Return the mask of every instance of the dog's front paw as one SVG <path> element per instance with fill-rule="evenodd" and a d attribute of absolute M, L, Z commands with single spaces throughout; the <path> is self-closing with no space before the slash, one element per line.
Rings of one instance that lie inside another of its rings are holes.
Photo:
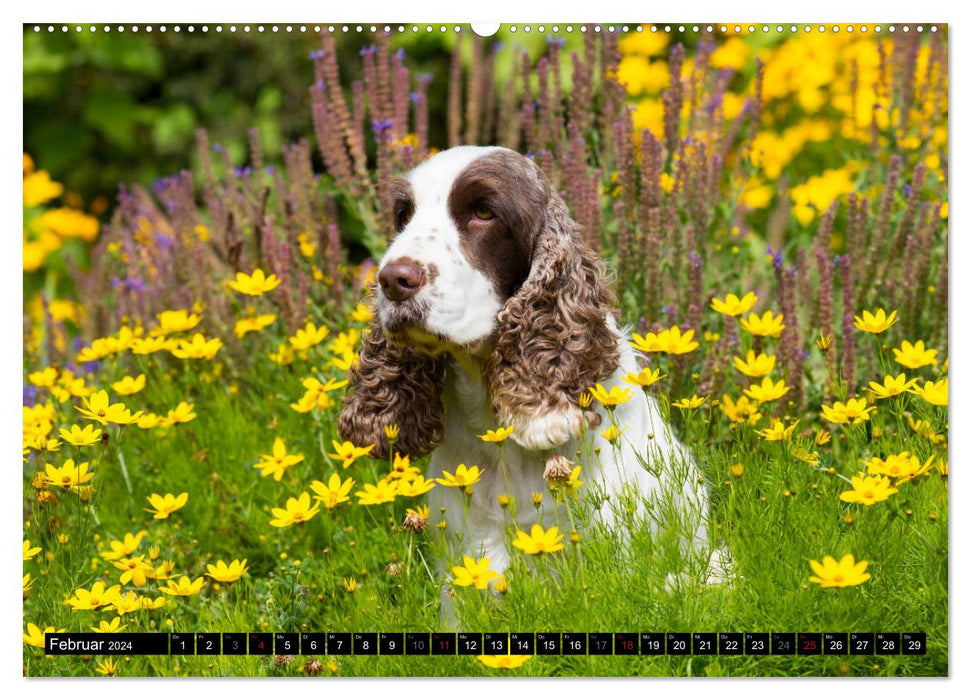
<path fill-rule="evenodd" d="M 555 410 L 529 417 L 521 417 L 509 422 L 516 427 L 511 435 L 512 439 L 527 450 L 536 451 L 552 449 L 579 437 L 585 425 L 585 419 L 582 411 L 578 408 L 572 407 L 562 410 Z"/>

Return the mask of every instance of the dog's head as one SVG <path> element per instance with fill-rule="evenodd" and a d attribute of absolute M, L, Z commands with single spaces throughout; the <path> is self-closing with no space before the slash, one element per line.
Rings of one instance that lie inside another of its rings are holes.
<path fill-rule="evenodd" d="M 346 398 L 339 425 L 342 436 L 358 444 L 377 444 L 376 454 L 388 452 L 383 426 L 396 422 L 401 429 L 397 449 L 415 456 L 426 453 L 442 440 L 442 408 L 439 394 L 447 353 L 460 354 L 482 365 L 498 423 L 516 426 L 512 437 L 529 449 L 551 447 L 577 435 L 584 418 L 578 403 L 581 392 L 617 367 L 616 337 L 607 319 L 615 303 L 597 259 L 581 240 L 578 227 L 544 174 L 530 159 L 505 148 L 458 147 L 439 153 L 392 184 L 396 236 L 381 262 L 377 277 L 375 318 L 363 344 L 359 365 L 349 373 L 354 394 Z"/>

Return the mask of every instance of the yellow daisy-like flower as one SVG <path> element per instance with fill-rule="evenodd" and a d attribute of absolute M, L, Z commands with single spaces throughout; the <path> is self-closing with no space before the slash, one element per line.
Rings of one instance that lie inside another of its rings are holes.
<path fill-rule="evenodd" d="M 144 555 L 140 555 L 135 557 L 123 558 L 113 562 L 113 566 L 122 571 L 120 578 L 121 584 L 127 584 L 131 581 L 135 587 L 145 586 L 148 578 L 154 577 L 155 568 L 148 562 L 144 562 Z"/>
<path fill-rule="evenodd" d="M 628 343 L 637 350 L 645 353 L 662 352 L 670 354 L 685 354 L 699 348 L 699 343 L 693 340 L 694 330 L 690 329 L 683 333 L 677 325 L 656 334 L 651 332 L 643 336 L 632 334 L 632 340 Z"/>
<path fill-rule="evenodd" d="M 363 303 L 356 306 L 350 313 L 350 317 L 354 322 L 363 323 L 369 323 L 373 318 L 373 312 L 370 307 Z"/>
<path fill-rule="evenodd" d="M 334 453 L 328 453 L 328 457 L 337 460 L 342 461 L 342 467 L 346 469 L 356 460 L 361 457 L 369 454 L 375 448 L 374 444 L 363 447 L 357 447 L 349 441 L 339 443 L 335 440 L 331 440 L 335 451 Z"/>
<path fill-rule="evenodd" d="M 736 478 L 740 478 L 744 475 L 745 467 L 743 463 L 736 463 L 731 465 L 730 465 L 729 469 L 731 474 Z"/>
<path fill-rule="evenodd" d="M 287 453 L 286 447 L 283 439 L 277 436 L 274 441 L 273 450 L 271 455 L 261 455 L 262 460 L 254 465 L 254 468 L 261 470 L 261 476 L 268 476 L 272 475 L 276 481 L 280 481 L 288 468 L 303 461 L 305 456 L 298 454 L 291 455 Z"/>
<path fill-rule="evenodd" d="M 45 648 L 45 635 L 49 633 L 61 633 L 66 630 L 63 628 L 57 629 L 52 626 L 48 626 L 41 630 L 35 623 L 27 623 L 27 631 L 23 633 L 23 639 L 24 643 L 41 649 Z"/>
<path fill-rule="evenodd" d="M 157 314 L 158 326 L 151 331 L 151 335 L 156 336 L 162 336 L 190 330 L 196 327 L 201 320 L 200 316 L 185 310 L 167 310 Z"/>
<path fill-rule="evenodd" d="M 507 655 L 480 655 L 475 658 L 485 666 L 494 669 L 513 669 L 521 667 L 527 661 L 533 657 L 530 655 L 515 655 L 509 654 Z"/>
<path fill-rule="evenodd" d="M 117 669 L 117 662 L 112 659 L 103 659 L 95 668 L 96 672 L 101 675 L 111 677 L 115 676 Z"/>
<path fill-rule="evenodd" d="M 754 351 L 750 350 L 746 355 L 745 359 L 736 356 L 733 360 L 734 367 L 747 376 L 755 378 L 766 376 L 774 369 L 776 362 L 776 356 L 763 353 L 756 355 Z"/>
<path fill-rule="evenodd" d="M 63 488 L 74 488 L 91 480 L 94 476 L 93 472 L 88 472 L 89 464 L 87 461 L 76 466 L 72 459 L 68 459 L 62 466 L 58 468 L 48 463 L 45 464 L 45 472 L 44 476 L 49 486 L 57 486 Z"/>
<path fill-rule="evenodd" d="M 852 554 L 847 554 L 837 563 L 835 559 L 828 555 L 823 557 L 822 564 L 814 560 L 810 560 L 810 566 L 817 576 L 810 576 L 809 580 L 820 585 L 824 588 L 831 587 L 844 587 L 860 585 L 871 578 L 870 574 L 864 572 L 868 564 L 866 560 L 855 562 Z"/>
<path fill-rule="evenodd" d="M 192 581 L 188 576 L 182 575 L 177 582 L 173 580 L 168 582 L 165 586 L 160 586 L 159 591 L 167 595 L 188 597 L 199 593 L 205 584 L 204 577 L 201 576 Z"/>
<path fill-rule="evenodd" d="M 891 487 L 889 478 L 885 476 L 872 476 L 856 475 L 851 478 L 852 489 L 841 493 L 840 498 L 843 502 L 858 503 L 868 506 L 888 499 L 892 495 L 898 492 L 898 489 Z"/>
<path fill-rule="evenodd" d="M 783 322 L 784 318 L 782 314 L 775 315 L 772 311 L 766 311 L 761 317 L 754 313 L 750 314 L 747 318 L 742 318 L 740 322 L 743 329 L 753 335 L 765 337 L 773 337 L 778 338 L 785 327 Z"/>
<path fill-rule="evenodd" d="M 23 561 L 27 561 L 31 559 L 43 550 L 41 547 L 32 547 L 30 540 L 23 540 Z"/>
<path fill-rule="evenodd" d="M 896 310 L 892 311 L 888 316 L 883 308 L 878 308 L 874 313 L 864 310 L 861 317 L 855 316 L 854 324 L 857 329 L 872 334 L 879 334 L 884 332 L 898 322 Z"/>
<path fill-rule="evenodd" d="M 637 374 L 630 372 L 624 375 L 623 380 L 629 384 L 644 387 L 650 386 L 668 375 L 661 375 L 659 367 L 653 370 L 649 368 L 644 368 Z"/>
<path fill-rule="evenodd" d="M 180 340 L 177 345 L 170 350 L 171 354 L 180 359 L 212 359 L 221 348 L 223 344 L 219 338 L 214 338 L 206 340 L 202 334 L 195 333 L 191 340 Z"/>
<path fill-rule="evenodd" d="M 28 374 L 28 382 L 36 386 L 49 388 L 53 387 L 59 373 L 57 368 L 49 367 L 39 371 Z"/>
<path fill-rule="evenodd" d="M 132 414 L 128 408 L 122 403 L 110 404 L 107 391 L 101 390 L 82 400 L 84 407 L 74 406 L 81 414 L 104 425 L 111 423 L 122 425 L 135 423 L 142 414 L 142 410 Z"/>
<path fill-rule="evenodd" d="M 221 583 L 231 583 L 236 581 L 244 575 L 248 570 L 247 565 L 247 559 L 240 560 L 234 559 L 228 566 L 221 558 L 215 565 L 207 564 L 207 575 L 211 578 Z"/>
<path fill-rule="evenodd" d="M 741 315 L 750 311 L 757 301 L 757 296 L 752 292 L 748 292 L 741 299 L 736 295 L 730 292 L 723 301 L 716 298 L 711 299 L 711 308 L 717 312 L 728 316 L 735 317 Z"/>
<path fill-rule="evenodd" d="M 252 296 L 260 296 L 276 288 L 282 281 L 274 273 L 267 276 L 261 269 L 257 268 L 250 276 L 242 272 L 237 272 L 235 280 L 232 280 L 227 283 L 230 288 L 240 293 Z"/>
<path fill-rule="evenodd" d="M 331 377 L 326 383 L 322 383 L 314 377 L 308 377 L 302 381 L 302 385 L 306 390 L 302 398 L 296 404 L 290 404 L 291 408 L 298 412 L 305 413 L 315 410 L 324 410 L 331 405 L 330 392 L 348 385 L 348 380 L 337 380 Z"/>
<path fill-rule="evenodd" d="M 917 379 L 907 380 L 904 374 L 902 373 L 894 377 L 890 375 L 886 375 L 882 384 L 875 382 L 869 382 L 870 391 L 875 399 L 885 399 L 900 395 L 904 393 L 909 392 L 916 383 Z"/>
<path fill-rule="evenodd" d="M 310 485 L 311 490 L 316 494 L 315 498 L 328 510 L 332 510 L 342 503 L 349 501 L 349 494 L 355 483 L 354 479 L 350 478 L 342 481 L 341 477 L 337 473 L 333 473 L 329 478 L 326 484 L 318 480 L 313 481 Z"/>
<path fill-rule="evenodd" d="M 308 321 L 304 328 L 298 329 L 294 336 L 289 338 L 289 342 L 294 349 L 300 351 L 304 351 L 321 343 L 328 334 L 329 330 L 326 326 L 316 327 L 313 322 Z"/>
<path fill-rule="evenodd" d="M 874 457 L 864 462 L 870 473 L 891 477 L 896 479 L 895 485 L 899 486 L 930 470 L 935 458 L 931 456 L 923 465 L 916 456 L 912 456 L 907 450 L 897 454 L 889 455 L 884 459 Z"/>
<path fill-rule="evenodd" d="M 487 556 L 480 561 L 468 556 L 463 556 L 463 566 L 453 566 L 452 570 L 455 576 L 451 583 L 456 586 L 465 587 L 473 586 L 477 589 L 482 590 L 486 589 L 491 580 L 498 578 L 499 574 L 489 568 L 491 562 Z"/>
<path fill-rule="evenodd" d="M 708 399 L 708 396 L 700 397 L 693 395 L 689 398 L 683 398 L 677 401 L 672 402 L 672 406 L 680 409 L 691 410 L 698 408 Z"/>
<path fill-rule="evenodd" d="M 243 338 L 247 333 L 260 331 L 275 322 L 278 317 L 274 314 L 265 314 L 261 315 L 251 316 L 237 320 L 234 326 L 234 333 L 237 338 Z"/>
<path fill-rule="evenodd" d="M 816 445 L 821 446 L 826 444 L 830 442 L 831 438 L 831 433 L 823 429 L 819 429 L 816 433 L 814 437 L 814 441 Z"/>
<path fill-rule="evenodd" d="M 783 379 L 775 383 L 768 377 L 764 377 L 761 384 L 753 384 L 743 392 L 750 398 L 761 403 L 775 400 L 786 394 L 789 390 Z"/>
<path fill-rule="evenodd" d="M 924 387 L 916 386 L 913 390 L 913 392 L 928 402 L 937 406 L 947 406 L 949 390 L 948 385 L 948 378 L 945 378 L 937 382 L 925 382 Z"/>
<path fill-rule="evenodd" d="M 132 353 L 138 355 L 147 355 L 169 349 L 169 340 L 162 336 L 157 337 L 141 338 L 137 338 L 133 340 L 130 348 Z"/>
<path fill-rule="evenodd" d="M 184 507 L 188 499 L 188 492 L 183 492 L 177 497 L 170 493 L 166 493 L 164 496 L 154 493 L 147 497 L 152 509 L 145 509 L 146 511 L 154 514 L 154 519 L 163 519 L 167 518 L 174 512 Z"/>
<path fill-rule="evenodd" d="M 406 497 L 418 497 L 429 491 L 435 487 L 435 482 L 420 475 L 411 479 L 397 481 L 397 491 L 398 495 Z"/>
<path fill-rule="evenodd" d="M 314 517 L 319 511 L 319 503 L 312 505 L 309 493 L 303 492 L 296 498 L 288 498 L 285 508 L 272 508 L 273 519 L 269 523 L 275 527 L 287 527 L 292 525 L 305 523 Z"/>
<path fill-rule="evenodd" d="M 164 427 L 169 427 L 177 424 L 189 422 L 197 417 L 194 411 L 194 404 L 182 401 L 175 409 L 169 411 L 165 417 L 159 419 L 159 424 Z"/>
<path fill-rule="evenodd" d="M 612 407 L 629 401 L 633 394 L 631 389 L 618 386 L 613 387 L 608 391 L 599 383 L 594 387 L 589 387 L 588 390 L 593 397 L 606 407 Z"/>
<path fill-rule="evenodd" d="M 96 581 L 92 586 L 90 590 L 81 588 L 76 589 L 74 596 L 64 601 L 66 605 L 70 605 L 73 610 L 94 610 L 100 607 L 112 604 L 120 596 L 120 585 L 116 585 L 106 588 L 104 582 L 100 581 Z"/>
<path fill-rule="evenodd" d="M 787 428 L 781 420 L 773 420 L 770 428 L 760 431 L 755 431 L 767 441 L 782 441 L 791 439 L 792 434 L 799 421 L 797 421 Z"/>
<path fill-rule="evenodd" d="M 718 408 L 734 423 L 742 423 L 747 422 L 753 425 L 757 423 L 763 415 L 758 410 L 759 406 L 758 402 L 750 400 L 747 396 L 740 396 L 737 403 L 729 395 L 723 395 Z"/>
<path fill-rule="evenodd" d="M 393 502 L 398 494 L 398 486 L 397 482 L 391 481 L 380 481 L 375 485 L 365 483 L 362 490 L 355 492 L 359 505 L 376 505 Z"/>
<path fill-rule="evenodd" d="M 626 426 L 618 432 L 616 425 L 612 425 L 605 430 L 601 432 L 601 436 L 610 443 L 616 442 L 623 433 L 627 430 L 629 426 Z"/>
<path fill-rule="evenodd" d="M 126 629 L 127 625 L 121 624 L 121 618 L 116 616 L 110 621 L 102 620 L 97 627 L 90 627 L 91 631 L 97 633 L 116 633 Z"/>
<path fill-rule="evenodd" d="M 387 480 L 409 480 L 421 475 L 421 471 L 416 467 L 411 464 L 409 456 L 395 452 L 392 465 L 392 470 L 382 479 Z"/>
<path fill-rule="evenodd" d="M 497 443 L 505 441 L 510 436 L 514 429 L 514 426 L 510 426 L 506 427 L 500 427 L 495 430 L 487 430 L 484 435 L 478 435 L 477 437 L 485 442 L 492 442 Z"/>
<path fill-rule="evenodd" d="M 386 438 L 390 441 L 395 441 L 399 436 L 400 430 L 399 425 L 395 423 L 384 426 L 384 431 Z"/>
<path fill-rule="evenodd" d="M 462 488 L 473 485 L 479 481 L 481 477 L 481 472 L 478 466 L 474 465 L 467 468 L 464 463 L 458 466 L 454 475 L 447 471 L 443 471 L 443 478 L 436 478 L 435 481 L 444 486 Z"/>
<path fill-rule="evenodd" d="M 115 540 L 109 541 L 109 551 L 101 551 L 100 556 L 107 560 L 112 560 L 127 556 L 134 552 L 140 545 L 143 539 L 147 535 L 146 531 L 142 530 L 137 533 L 127 533 L 122 540 Z"/>
<path fill-rule="evenodd" d="M 545 532 L 543 528 L 539 523 L 533 525 L 529 534 L 521 530 L 517 530 L 516 537 L 513 541 L 512 545 L 528 554 L 552 553 L 561 550 L 565 547 L 562 543 L 563 536 L 555 525 Z"/>
<path fill-rule="evenodd" d="M 827 421 L 838 424 L 858 423 L 869 419 L 871 413 L 877 410 L 875 406 L 867 406 L 867 402 L 865 398 L 849 399 L 845 404 L 838 401 L 834 403 L 832 407 L 825 405 L 821 405 L 821 416 Z"/>
<path fill-rule="evenodd" d="M 937 361 L 936 357 L 937 353 L 936 349 L 925 348 L 923 340 L 919 340 L 912 345 L 909 341 L 903 340 L 900 347 L 892 349 L 896 363 L 912 369 L 917 369 L 929 365 L 937 366 Z"/>
<path fill-rule="evenodd" d="M 342 585 L 348 593 L 353 593 L 356 591 L 358 583 L 354 578 L 344 578 L 342 581 Z"/>
<path fill-rule="evenodd" d="M 92 425 L 87 425 L 82 428 L 76 424 L 71 426 L 70 430 L 63 428 L 60 429 L 60 436 L 66 443 L 77 446 L 86 446 L 98 443 L 102 438 L 102 430 Z"/>
<path fill-rule="evenodd" d="M 136 424 L 140 429 L 150 429 L 160 425 L 162 418 L 154 413 L 146 413 L 139 418 Z"/>

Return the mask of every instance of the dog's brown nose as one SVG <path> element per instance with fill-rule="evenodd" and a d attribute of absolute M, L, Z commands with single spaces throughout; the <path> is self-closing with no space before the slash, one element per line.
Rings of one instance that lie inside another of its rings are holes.
<path fill-rule="evenodd" d="M 378 279 L 384 294 L 388 299 L 398 302 L 404 301 L 415 295 L 424 284 L 426 278 L 420 265 L 405 258 L 400 258 L 386 264 L 379 273 Z"/>

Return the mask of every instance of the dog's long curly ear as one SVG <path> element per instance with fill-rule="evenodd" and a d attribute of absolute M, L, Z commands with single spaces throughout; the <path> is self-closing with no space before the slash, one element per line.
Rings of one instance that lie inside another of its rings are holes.
<path fill-rule="evenodd" d="M 607 320 L 616 304 L 599 259 L 585 244 L 561 197 L 551 187 L 545 215 L 532 236 L 530 273 L 520 290 L 508 300 L 498 316 L 499 336 L 487 366 L 493 405 L 501 424 L 516 426 L 511 437 L 526 449 L 550 449 L 578 436 L 587 417 L 578 402 L 581 393 L 613 372 L 619 363 L 618 336 Z"/>
<path fill-rule="evenodd" d="M 338 428 L 341 438 L 359 446 L 376 445 L 371 455 L 380 458 L 388 458 L 389 446 L 384 427 L 395 423 L 399 428 L 399 435 L 394 445 L 395 451 L 417 458 L 431 451 L 441 442 L 443 434 L 441 391 L 444 367 L 443 360 L 429 357 L 403 346 L 393 345 L 388 342 L 376 315 L 363 339 L 358 364 L 350 369 L 348 376 L 353 393 L 343 398 L 344 406 L 340 414 Z"/>

